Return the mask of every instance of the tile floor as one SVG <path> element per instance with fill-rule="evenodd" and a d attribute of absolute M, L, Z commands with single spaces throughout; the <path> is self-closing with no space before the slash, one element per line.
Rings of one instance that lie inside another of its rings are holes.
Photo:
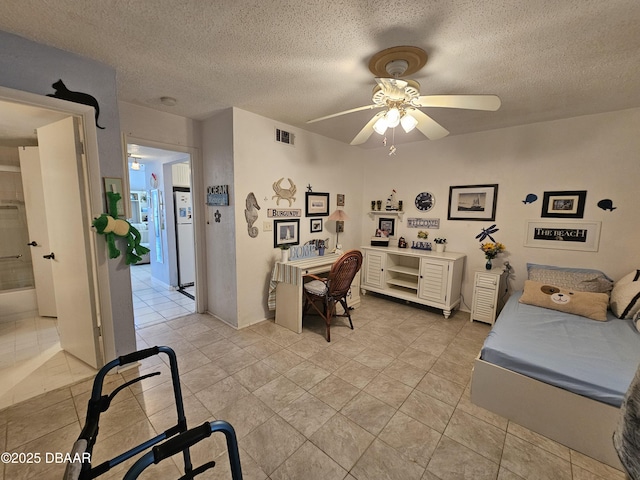
<path fill-rule="evenodd" d="M 60 345 L 56 318 L 30 317 L 20 320 L 0 323 L 0 394 L 0 408 L 4 408 L 55 389 L 78 382 L 80 380 L 94 376 L 96 371 L 61 349 Z"/>
<path fill-rule="evenodd" d="M 150 264 L 144 264 L 131 266 L 131 276 L 133 296 L 134 318 L 137 329 L 138 328 L 159 323 L 195 312 L 195 304 L 194 300 L 177 291 L 168 291 L 165 286 L 160 286 L 152 280 Z"/>
<path fill-rule="evenodd" d="M 0 409 L 23 401 L 49 391 L 72 384 L 95 375 L 96 371 L 74 357 L 63 351 L 60 346 L 56 318 L 31 317 L 15 321 L 0 323 L 0 402 Z M 137 329 L 195 312 L 195 301 L 177 291 L 168 291 L 154 283 L 151 278 L 150 264 L 132 266 L 131 271 L 135 323 Z"/>
<path fill-rule="evenodd" d="M 332 329 L 332 343 L 324 341 L 322 324 L 314 318 L 305 319 L 303 334 L 297 335 L 267 320 L 239 332 L 207 315 L 194 314 L 137 329 L 138 348 L 161 344 L 172 346 L 177 353 L 188 422 L 191 427 L 212 419 L 227 419 L 237 431 L 244 479 L 358 480 L 559 479 L 587 480 L 624 479 L 623 474 L 469 403 L 469 386 L 472 362 L 490 327 L 468 321 L 468 315 L 457 311 L 447 321 L 438 313 L 367 295 L 353 315 L 355 330 L 350 330 L 340 319 Z M 175 420 L 170 379 L 163 355 L 145 360 L 141 366 L 108 377 L 108 390 L 141 373 L 159 371 L 163 374 L 123 389 L 101 419 L 99 439 L 92 456 L 94 466 L 172 426 Z M 83 381 L 0 411 L 0 450 L 15 452 L 68 452 L 83 424 L 91 382 Z M 222 434 L 215 434 L 192 449 L 195 464 L 215 457 L 219 466 L 197 478 L 230 478 Z M 41 463 L 28 465 L 3 464 L 4 479 L 61 478 L 63 465 Z M 172 458 L 148 469 L 144 478 L 177 479 L 180 473 Z M 99 478 L 120 478 L 132 459 Z"/>

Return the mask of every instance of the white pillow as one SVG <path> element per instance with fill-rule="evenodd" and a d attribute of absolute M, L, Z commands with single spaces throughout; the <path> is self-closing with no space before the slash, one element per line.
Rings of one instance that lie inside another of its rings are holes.
<path fill-rule="evenodd" d="M 617 318 L 632 319 L 640 310 L 640 270 L 635 270 L 619 280 L 615 283 L 611 293 L 610 302 L 610 307 L 612 311 Z"/>

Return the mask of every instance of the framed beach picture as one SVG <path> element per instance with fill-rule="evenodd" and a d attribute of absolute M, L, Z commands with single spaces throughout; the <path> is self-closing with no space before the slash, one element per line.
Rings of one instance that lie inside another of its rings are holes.
<path fill-rule="evenodd" d="M 525 242 L 525 247 L 531 247 L 555 249 L 568 250 L 587 251 L 594 252 L 598 251 L 601 227 L 601 222 L 597 221 L 575 221 L 541 220 L 531 220 L 526 223 Z"/>
<path fill-rule="evenodd" d="M 307 217 L 322 216 L 329 216 L 329 193 L 306 192 L 305 203 L 305 214 Z"/>
<path fill-rule="evenodd" d="M 486 185 L 451 186 L 449 194 L 448 217 L 449 220 L 466 220 L 489 221 L 495 221 L 498 188 L 498 184 L 490 184 Z"/>
<path fill-rule="evenodd" d="M 543 203 L 541 217 L 550 218 L 583 218 L 587 191 L 553 191 L 551 192 L 544 192 Z"/>
<path fill-rule="evenodd" d="M 299 219 L 289 219 L 285 220 L 274 220 L 274 249 L 285 245 L 298 245 L 300 240 L 299 223 Z"/>

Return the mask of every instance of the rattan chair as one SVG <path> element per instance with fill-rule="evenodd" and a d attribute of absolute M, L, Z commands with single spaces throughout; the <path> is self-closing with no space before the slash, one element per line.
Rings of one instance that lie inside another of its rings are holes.
<path fill-rule="evenodd" d="M 326 322 L 326 340 L 330 343 L 330 326 L 333 317 L 340 316 L 348 318 L 351 330 L 353 326 L 347 302 L 347 296 L 354 278 L 362 265 L 363 257 L 361 252 L 357 250 L 352 250 L 343 254 L 333 265 L 326 279 L 310 274 L 305 277 L 314 279 L 304 284 L 305 303 L 303 313 L 303 317 L 311 306 Z M 341 303 L 345 313 L 341 315 L 336 314 L 336 303 Z M 318 308 L 318 303 L 322 303 L 322 308 Z"/>

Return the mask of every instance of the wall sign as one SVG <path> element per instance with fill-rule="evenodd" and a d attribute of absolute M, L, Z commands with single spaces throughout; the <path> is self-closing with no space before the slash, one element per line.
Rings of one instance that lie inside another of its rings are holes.
<path fill-rule="evenodd" d="M 525 239 L 525 247 L 531 247 L 586 251 L 598 251 L 601 226 L 601 222 L 576 222 L 566 221 L 562 222 L 544 221 L 528 221 Z"/>
<path fill-rule="evenodd" d="M 267 211 L 267 218 L 290 218 L 301 217 L 301 209 L 288 209 L 269 208 Z"/>
<path fill-rule="evenodd" d="M 228 206 L 229 202 L 228 185 L 218 185 L 216 186 L 211 186 L 207 187 L 207 197 L 206 204 L 209 206 Z"/>
<path fill-rule="evenodd" d="M 439 229 L 440 219 L 415 218 L 407 218 L 407 227 L 412 228 L 424 228 Z"/>

